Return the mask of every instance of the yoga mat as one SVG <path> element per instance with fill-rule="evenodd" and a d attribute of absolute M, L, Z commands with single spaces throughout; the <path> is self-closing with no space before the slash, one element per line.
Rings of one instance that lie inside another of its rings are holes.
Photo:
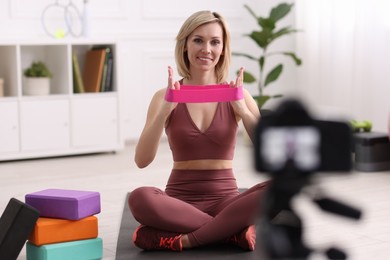
<path fill-rule="evenodd" d="M 196 86 L 186 85 L 181 85 L 180 90 L 172 89 L 168 89 L 165 96 L 165 100 L 170 102 L 187 103 L 193 103 L 216 102 L 226 102 L 230 101 L 239 100 L 243 98 L 243 91 L 242 87 L 232 88 L 226 84 L 221 85 Z"/>
<path fill-rule="evenodd" d="M 144 251 L 138 248 L 133 244 L 132 239 L 133 232 L 140 225 L 133 217 L 128 207 L 127 201 L 128 195 L 127 193 L 124 204 L 124 207 L 116 249 L 116 260 L 124 260 L 135 259 L 146 260 L 144 259 L 153 260 L 157 259 L 161 260 L 168 259 L 166 260 L 175 259 L 197 259 L 201 260 L 205 259 L 230 260 L 238 260 L 236 259 L 245 260 L 260 260 L 261 251 L 259 246 L 257 246 L 255 251 L 252 252 L 243 250 L 233 245 L 212 245 L 204 247 L 185 250 L 181 252 L 165 251 Z"/>

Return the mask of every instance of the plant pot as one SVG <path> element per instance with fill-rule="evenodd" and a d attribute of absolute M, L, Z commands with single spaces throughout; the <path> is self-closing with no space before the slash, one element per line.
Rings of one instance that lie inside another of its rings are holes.
<path fill-rule="evenodd" d="M 23 93 L 25 95 L 31 96 L 44 95 L 49 95 L 50 93 L 50 78 L 39 77 L 33 78 L 35 77 L 26 77 L 25 80 L 24 84 Z"/>

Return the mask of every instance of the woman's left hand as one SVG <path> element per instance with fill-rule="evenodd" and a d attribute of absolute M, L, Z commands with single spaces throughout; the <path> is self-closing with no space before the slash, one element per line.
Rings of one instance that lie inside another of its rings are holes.
<path fill-rule="evenodd" d="M 243 114 L 247 112 L 248 108 L 245 101 L 245 93 L 244 93 L 244 97 L 241 99 L 236 101 L 232 101 L 230 102 L 235 112 L 235 114 L 242 117 Z M 235 82 L 233 81 L 230 82 L 230 87 L 233 88 L 243 87 L 244 68 L 242 66 L 239 71 Z M 244 88 L 243 91 L 244 92 Z"/>

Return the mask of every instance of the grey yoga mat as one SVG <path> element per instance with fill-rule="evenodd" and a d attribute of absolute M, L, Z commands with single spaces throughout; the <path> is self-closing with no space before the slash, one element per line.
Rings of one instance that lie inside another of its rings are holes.
<path fill-rule="evenodd" d="M 116 251 L 116 260 L 142 259 L 157 259 L 161 260 L 168 259 L 197 259 L 201 260 L 205 259 L 228 260 L 255 260 L 253 259 L 260 260 L 260 250 L 258 246 L 254 252 L 244 251 L 237 247 L 230 245 L 212 245 L 204 247 L 187 250 L 181 252 L 163 251 L 144 251 L 134 246 L 132 242 L 132 237 L 134 230 L 140 225 L 133 217 L 128 207 L 127 202 L 128 193 L 125 200 L 122 218 L 121 222 Z"/>

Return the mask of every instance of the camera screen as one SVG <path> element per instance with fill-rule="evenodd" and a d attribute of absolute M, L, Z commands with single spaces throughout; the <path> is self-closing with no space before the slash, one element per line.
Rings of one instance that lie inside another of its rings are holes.
<path fill-rule="evenodd" d="M 321 139 L 319 131 L 316 128 L 308 126 L 303 126 L 301 127 L 270 127 L 264 130 L 261 137 L 262 146 L 260 151 L 263 159 L 264 168 L 269 171 L 275 171 L 282 170 L 285 166 L 287 162 L 292 162 L 297 170 L 304 171 L 313 171 L 319 168 L 321 158 L 320 157 L 320 145 Z"/>

